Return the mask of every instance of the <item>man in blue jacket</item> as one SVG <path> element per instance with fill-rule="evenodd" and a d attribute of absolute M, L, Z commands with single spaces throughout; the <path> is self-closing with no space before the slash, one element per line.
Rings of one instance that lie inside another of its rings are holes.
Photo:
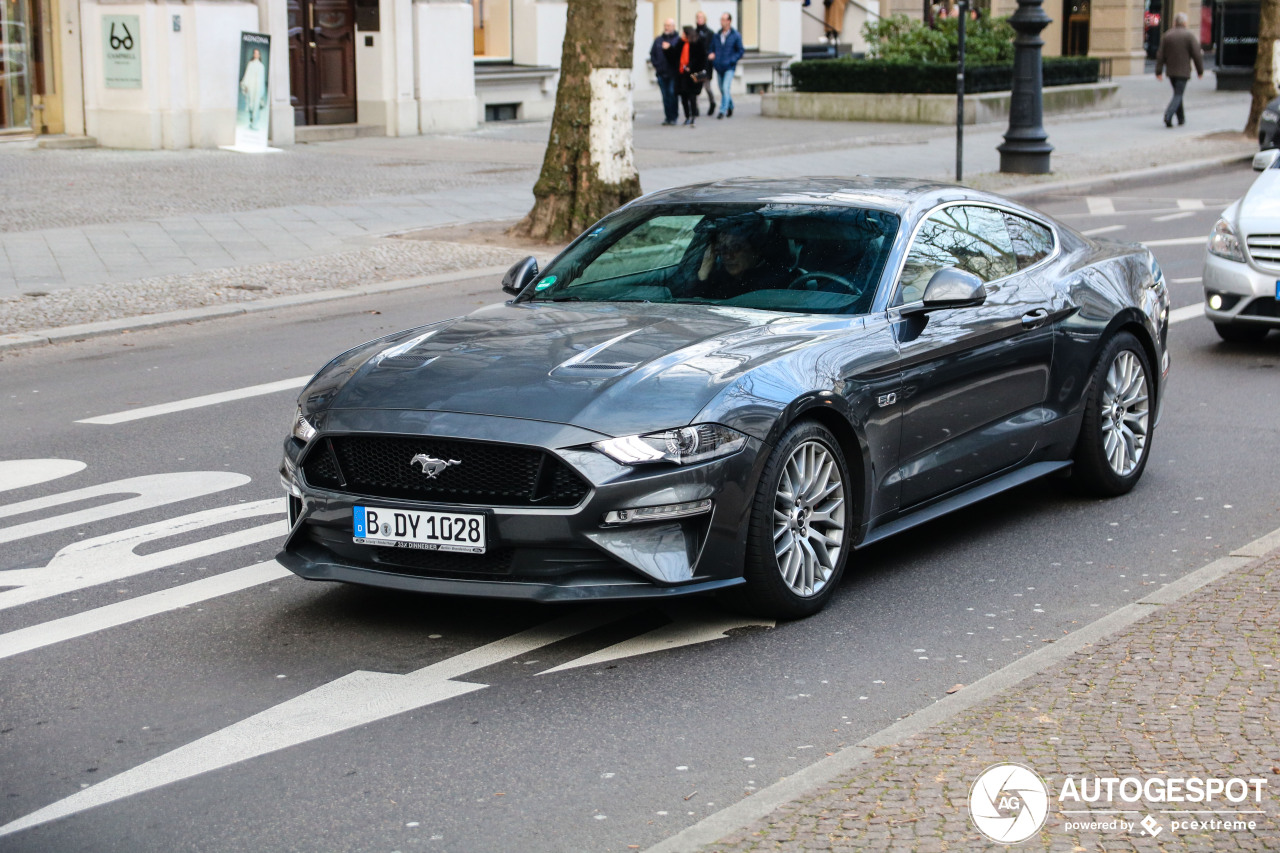
<path fill-rule="evenodd" d="M 738 62 L 745 52 L 740 34 L 732 28 L 732 16 L 728 13 L 723 13 L 720 18 L 721 28 L 713 37 L 711 50 L 714 54 L 713 66 L 718 75 L 721 92 L 720 110 L 716 118 L 722 119 L 726 116 L 733 117 L 733 101 L 731 95 L 731 86 Z"/>
<path fill-rule="evenodd" d="M 679 62 L 680 50 L 683 44 L 675 28 L 675 20 L 669 17 L 664 23 L 664 31 L 655 39 L 651 48 L 650 59 L 656 74 L 657 83 L 661 93 L 664 107 L 664 125 L 671 126 L 677 124 L 678 112 L 678 101 L 676 91 L 676 82 L 679 72 Z"/>

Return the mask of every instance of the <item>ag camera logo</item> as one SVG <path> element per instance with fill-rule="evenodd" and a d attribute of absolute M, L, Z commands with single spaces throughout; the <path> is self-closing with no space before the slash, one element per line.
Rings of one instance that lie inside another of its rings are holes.
<path fill-rule="evenodd" d="M 1011 845 L 1027 840 L 1041 830 L 1047 817 L 1049 800 L 1047 786 L 1035 772 L 1021 764 L 1006 763 L 990 766 L 979 775 L 972 786 L 969 798 L 969 810 L 975 826 L 989 839 L 1000 844 Z"/>

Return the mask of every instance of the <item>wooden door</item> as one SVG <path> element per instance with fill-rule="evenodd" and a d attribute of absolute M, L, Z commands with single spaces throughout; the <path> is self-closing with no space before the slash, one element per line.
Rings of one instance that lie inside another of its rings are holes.
<path fill-rule="evenodd" d="M 295 123 L 301 125 L 352 123 L 356 121 L 355 56 L 355 19 L 354 0 L 288 0 L 291 101 L 295 112 Z"/>

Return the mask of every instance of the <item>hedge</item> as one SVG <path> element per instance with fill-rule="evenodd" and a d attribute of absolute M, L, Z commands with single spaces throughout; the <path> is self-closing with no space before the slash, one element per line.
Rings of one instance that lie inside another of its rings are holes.
<path fill-rule="evenodd" d="M 801 92 L 841 92 L 949 94 L 956 92 L 956 65 L 948 63 L 922 63 L 912 64 L 873 60 L 836 59 L 793 62 L 790 69 L 794 90 Z M 1045 87 L 1097 82 L 1099 78 L 1099 59 L 1085 57 L 1043 58 L 1042 75 Z M 1009 91 L 1012 87 L 1014 65 L 966 66 L 965 92 L 969 94 L 997 91 Z"/>

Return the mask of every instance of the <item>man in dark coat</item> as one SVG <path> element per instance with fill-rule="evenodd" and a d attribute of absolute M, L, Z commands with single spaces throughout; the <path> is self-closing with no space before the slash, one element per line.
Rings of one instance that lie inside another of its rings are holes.
<path fill-rule="evenodd" d="M 682 43 L 675 27 L 675 19 L 669 18 L 665 20 L 663 33 L 656 37 L 651 48 L 650 60 L 654 68 L 664 107 L 664 125 L 671 126 L 677 124 L 678 112 L 678 103 L 676 85 L 679 74 L 679 60 Z"/>
<path fill-rule="evenodd" d="M 1198 78 L 1202 78 L 1204 69 L 1202 49 L 1198 37 L 1187 28 L 1187 14 L 1179 12 L 1175 17 L 1173 28 L 1164 34 L 1156 54 L 1155 77 L 1160 80 L 1166 67 L 1173 90 L 1173 96 L 1164 113 L 1164 122 L 1167 127 L 1172 127 L 1172 120 L 1176 114 L 1179 126 L 1186 122 L 1183 104 L 1183 94 L 1191 73 L 1192 62 L 1195 67 Z"/>
<path fill-rule="evenodd" d="M 706 13 L 699 11 L 695 15 L 696 29 L 700 42 L 707 47 L 707 69 L 711 70 L 715 58 L 713 36 L 713 31 L 708 27 Z M 716 109 L 716 102 L 714 96 L 714 89 L 708 76 L 706 90 L 709 104 L 707 115 L 712 115 Z"/>

